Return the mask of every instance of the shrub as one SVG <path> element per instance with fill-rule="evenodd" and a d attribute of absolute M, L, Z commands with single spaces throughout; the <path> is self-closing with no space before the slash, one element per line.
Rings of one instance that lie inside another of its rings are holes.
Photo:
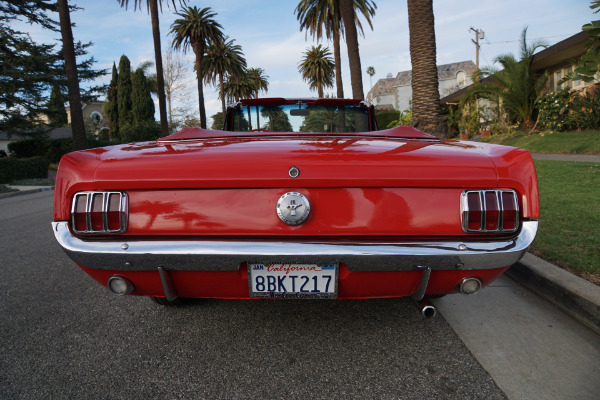
<path fill-rule="evenodd" d="M 13 156 L 17 158 L 28 158 L 38 156 L 44 156 L 46 152 L 46 143 L 47 139 L 23 139 L 8 144 L 9 153 Z"/>
<path fill-rule="evenodd" d="M 4 157 L 0 159 L 0 183 L 9 183 L 16 180 L 25 179 L 47 178 L 48 174 L 48 161 L 43 157 L 35 157 L 24 159 L 20 159 L 13 157 Z"/>
<path fill-rule="evenodd" d="M 395 111 L 378 111 L 380 112 L 376 112 L 375 117 L 376 117 L 377 125 L 379 130 L 386 129 L 391 122 L 399 119 L 400 113 L 401 112 Z"/>
<path fill-rule="evenodd" d="M 120 134 L 122 142 L 126 143 L 130 142 L 134 142 L 155 140 L 160 137 L 161 132 L 159 123 L 152 121 L 141 121 L 143 122 L 127 124 L 120 128 Z"/>
<path fill-rule="evenodd" d="M 536 101 L 536 106 L 539 111 L 539 115 L 538 126 L 554 131 L 562 131 L 569 128 L 570 124 L 568 111 L 570 98 L 571 95 L 568 88 L 539 97 Z"/>
<path fill-rule="evenodd" d="M 400 113 L 398 119 L 391 121 L 387 126 L 387 128 L 392 128 L 400 126 L 406 126 L 410 125 L 412 117 L 412 110 L 408 109 L 401 112 Z"/>
<path fill-rule="evenodd" d="M 572 110 L 569 114 L 572 124 L 579 129 L 597 129 L 600 125 L 600 90 L 596 89 L 592 89 L 584 94 L 577 96 L 577 95 L 572 98 Z"/>
<path fill-rule="evenodd" d="M 46 141 L 46 150 L 43 155 L 49 163 L 58 163 L 64 154 L 72 151 L 72 138 L 64 138 L 62 139 L 54 139 Z"/>

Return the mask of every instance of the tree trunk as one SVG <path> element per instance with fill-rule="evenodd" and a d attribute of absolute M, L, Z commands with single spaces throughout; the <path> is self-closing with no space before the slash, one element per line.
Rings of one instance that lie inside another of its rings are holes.
<path fill-rule="evenodd" d="M 206 115 L 204 98 L 203 91 L 202 67 L 203 63 L 204 47 L 201 43 L 197 43 L 192 44 L 192 45 L 196 58 L 196 70 L 197 74 L 198 90 L 199 108 L 201 128 L 205 130 L 207 126 L 206 119 Z"/>
<path fill-rule="evenodd" d="M 223 74 L 219 74 L 220 95 L 221 99 L 222 107 L 222 113 L 224 119 L 225 117 L 225 103 L 224 86 L 223 88 L 224 83 L 224 79 Z"/>
<path fill-rule="evenodd" d="M 68 2 L 68 0 L 58 0 L 57 3 L 58 8 L 63 46 L 63 53 L 65 61 L 65 68 L 67 80 L 69 104 L 70 104 L 71 124 L 74 151 L 86 149 L 88 146 L 85 129 L 81 102 L 76 60 Z"/>
<path fill-rule="evenodd" d="M 334 27 L 333 30 L 334 57 L 335 66 L 336 84 L 337 94 L 337 98 L 344 98 L 344 94 L 342 77 L 341 66 L 340 36 L 339 27 Z"/>
<path fill-rule="evenodd" d="M 436 61 L 436 45 L 433 8 L 432 0 L 407 0 L 408 10 L 410 42 L 410 49 L 412 69 L 412 119 L 411 124 L 418 129 L 442 138 L 447 138 L 447 128 L 442 114 L 440 102 L 438 77 Z"/>
<path fill-rule="evenodd" d="M 161 136 L 166 136 L 169 134 L 169 130 L 167 120 L 166 101 L 165 94 L 163 70 L 162 59 L 160 35 L 158 9 L 157 4 L 157 0 L 149 0 L 152 24 L 153 37 L 154 41 L 155 58 L 157 77 L 157 88 L 159 104 L 159 108 L 161 131 Z"/>
<path fill-rule="evenodd" d="M 323 98 L 324 96 L 323 89 L 323 85 L 322 85 L 320 77 L 317 77 L 317 83 L 316 81 L 317 86 L 318 98 Z"/>
<path fill-rule="evenodd" d="M 362 78 L 362 69 L 360 60 L 357 31 L 355 21 L 354 0 L 341 0 L 342 18 L 344 24 L 349 61 L 352 89 L 352 94 L 354 99 L 359 99 L 364 100 L 364 96 Z"/>

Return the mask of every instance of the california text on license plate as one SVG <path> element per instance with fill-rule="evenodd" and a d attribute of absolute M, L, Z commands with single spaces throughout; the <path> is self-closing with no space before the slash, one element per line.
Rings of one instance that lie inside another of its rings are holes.
<path fill-rule="evenodd" d="M 334 263 L 312 264 L 266 263 L 248 263 L 248 269 L 250 297 L 269 298 L 337 298 L 338 265 Z"/>

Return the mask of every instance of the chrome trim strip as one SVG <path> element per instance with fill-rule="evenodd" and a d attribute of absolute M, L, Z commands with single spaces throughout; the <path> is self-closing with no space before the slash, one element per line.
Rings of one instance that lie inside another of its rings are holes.
<path fill-rule="evenodd" d="M 538 221 L 524 221 L 520 233 L 512 238 L 472 241 L 383 243 L 315 242 L 221 241 L 189 240 L 185 241 L 129 241 L 123 236 L 121 241 L 83 240 L 72 235 L 67 221 L 51 222 L 57 241 L 70 258 L 78 264 L 92 269 L 121 270 L 156 270 L 158 266 L 171 270 L 237 271 L 243 262 L 260 260 L 267 262 L 298 263 L 331 262 L 345 263 L 350 271 L 377 271 L 414 270 L 420 266 L 427 266 L 433 270 L 458 269 L 486 269 L 506 267 L 516 263 L 525 253 L 535 238 Z"/>

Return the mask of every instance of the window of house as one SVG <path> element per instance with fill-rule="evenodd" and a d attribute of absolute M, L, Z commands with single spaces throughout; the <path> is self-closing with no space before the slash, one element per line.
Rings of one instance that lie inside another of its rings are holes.
<path fill-rule="evenodd" d="M 576 87 L 581 85 L 581 81 L 579 80 L 574 80 L 573 83 L 573 87 Z M 571 66 L 569 70 L 569 71 L 573 71 L 574 73 L 575 69 L 575 66 Z"/>
<path fill-rule="evenodd" d="M 556 90 L 561 90 L 562 88 L 562 84 L 559 84 L 559 83 L 562 78 L 562 70 L 560 70 L 555 73 L 556 79 Z"/>
<path fill-rule="evenodd" d="M 102 122 L 103 116 L 98 112 L 95 111 L 91 113 L 90 116 L 91 119 L 94 124 L 100 124 L 98 123 Z"/>
<path fill-rule="evenodd" d="M 457 83 L 459 87 L 465 87 L 466 75 L 464 71 L 459 71 L 458 73 L 457 71 L 456 77 Z"/>

